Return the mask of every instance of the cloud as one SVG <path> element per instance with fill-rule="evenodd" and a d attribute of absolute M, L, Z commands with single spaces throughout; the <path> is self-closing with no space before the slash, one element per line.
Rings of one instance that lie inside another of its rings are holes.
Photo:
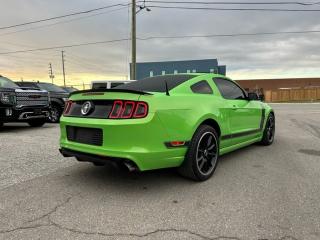
<path fill-rule="evenodd" d="M 138 41 L 138 61 L 157 61 L 211 58 L 218 58 L 220 64 L 225 64 L 229 75 L 235 78 L 296 77 L 312 76 L 319 77 L 320 73 L 320 57 L 319 34 L 311 34 L 290 35 L 256 36 L 185 39 L 159 39 L 147 41 Z M 295 31 L 320 29 L 318 22 L 318 13 L 254 12 L 224 12 L 153 9 L 151 12 L 140 12 L 137 17 L 137 32 L 140 37 L 156 36 L 193 35 L 241 33 L 280 31 Z M 117 11 L 62 24 L 9 35 L 1 36 L 0 52 L 13 50 L 70 44 L 124 38 L 128 37 L 130 32 L 130 24 L 128 16 L 128 8 Z M 125 41 L 120 43 L 106 44 L 65 49 L 67 78 L 71 81 L 79 82 L 91 80 L 97 76 L 101 79 L 109 77 L 122 78 L 128 73 L 128 62 L 130 58 L 130 43 Z M 105 1 L 99 0 L 73 0 L 67 1 L 31 0 L 27 1 L 11 0 L 2 3 L 2 9 L 6 9 L 0 16 L 0 21 L 2 26 L 59 15 L 66 13 L 108 5 L 121 2 L 112 0 Z M 61 54 L 59 50 L 10 55 L 0 55 L 0 73 L 9 75 L 14 78 L 22 77 L 49 81 L 48 74 L 48 63 L 52 62 L 57 81 L 61 81 Z M 7 30 L 0 33 L 10 32 Z M 129 1 L 120 1 L 124 3 Z"/>

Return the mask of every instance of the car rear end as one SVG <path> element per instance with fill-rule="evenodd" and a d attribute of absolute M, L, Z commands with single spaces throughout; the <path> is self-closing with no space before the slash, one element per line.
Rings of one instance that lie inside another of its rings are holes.
<path fill-rule="evenodd" d="M 63 116 L 60 121 L 61 130 L 60 149 L 61 153 L 66 157 L 75 157 L 81 161 L 97 162 L 114 161 L 124 163 L 137 168 L 142 171 L 146 170 L 169 167 L 175 167 L 180 165 L 186 150 L 185 148 L 170 148 L 165 144 L 170 140 L 165 127 L 158 117 L 157 112 L 153 103 L 156 96 L 144 92 L 126 91 L 96 91 L 92 90 L 72 94 L 66 105 Z"/>

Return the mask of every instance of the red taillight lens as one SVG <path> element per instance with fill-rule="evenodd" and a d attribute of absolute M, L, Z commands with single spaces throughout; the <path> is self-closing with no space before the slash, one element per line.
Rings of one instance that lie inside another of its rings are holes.
<path fill-rule="evenodd" d="M 147 116 L 148 112 L 148 105 L 144 102 L 138 102 L 136 106 L 135 113 L 134 111 L 133 118 L 145 118 L 143 117 Z"/>
<path fill-rule="evenodd" d="M 114 101 L 112 109 L 110 115 L 109 113 L 109 118 L 113 118 L 114 119 L 119 118 L 122 111 L 123 101 L 117 100 L 118 101 Z"/>
<path fill-rule="evenodd" d="M 114 101 L 112 109 L 109 115 L 109 118 L 114 119 L 122 119 L 139 118 L 143 118 L 147 116 L 148 112 L 148 107 L 147 103 L 143 102 L 127 101 L 117 100 L 115 101 Z"/>
<path fill-rule="evenodd" d="M 65 107 L 63 114 L 66 115 L 69 113 L 72 106 L 73 102 L 69 100 L 69 101 L 66 102 Z"/>
<path fill-rule="evenodd" d="M 136 103 L 135 105 L 135 102 L 131 101 L 126 101 L 122 110 L 121 117 L 122 118 L 131 118 L 133 114 L 135 107 Z"/>

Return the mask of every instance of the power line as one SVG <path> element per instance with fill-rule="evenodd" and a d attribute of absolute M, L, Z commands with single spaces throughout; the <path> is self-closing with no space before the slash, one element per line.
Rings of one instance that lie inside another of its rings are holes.
<path fill-rule="evenodd" d="M 22 53 L 38 51 L 44 51 L 48 50 L 59 49 L 75 47 L 92 45 L 110 43 L 112 43 L 126 41 L 131 40 L 127 38 L 123 38 L 125 39 L 119 39 L 102 41 L 92 42 L 83 43 L 67 45 L 57 46 L 41 48 L 33 49 L 21 50 L 8 52 L 4 52 L 0 53 L 0 55 L 10 54 L 17 53 Z"/>
<path fill-rule="evenodd" d="M 149 3 L 155 3 L 174 4 L 194 4 L 213 5 L 297 5 L 308 6 L 319 5 L 320 3 L 320 2 L 307 3 L 294 1 L 288 2 L 227 2 L 223 1 L 217 2 L 207 2 L 201 1 L 203 2 L 193 1 L 169 1 L 151 0 L 147 0 L 144 2 Z"/>
<path fill-rule="evenodd" d="M 271 32 L 249 33 L 239 33 L 223 34 L 219 34 L 197 35 L 191 35 L 169 36 L 153 36 L 141 38 L 141 37 L 136 40 L 145 41 L 157 39 L 175 39 L 198 38 L 205 38 L 226 37 L 230 37 L 253 36 L 273 35 L 296 34 L 303 34 L 320 33 L 320 30 L 309 30 L 307 31 L 291 31 L 275 32 Z M 19 53 L 25 53 L 29 52 L 42 51 L 56 49 L 70 48 L 75 47 L 94 45 L 121 42 L 131 40 L 130 38 L 124 38 L 122 39 L 108 40 L 102 41 L 90 42 L 75 44 L 57 46 L 41 48 L 22 50 L 7 52 L 1 52 L 0 55 L 3 55 Z"/>
<path fill-rule="evenodd" d="M 189 10 L 197 10 L 216 11 L 251 11 L 278 12 L 320 12 L 320 9 L 290 9 L 272 8 L 221 8 L 215 7 L 217 8 L 211 7 L 199 7 L 179 6 L 170 6 L 152 5 L 148 5 L 148 8 L 170 9 Z"/>
<path fill-rule="evenodd" d="M 127 9 L 127 5 L 126 7 L 123 7 L 116 9 L 111 10 L 86 16 L 75 18 L 68 20 L 61 21 L 49 24 L 47 24 L 39 26 L 29 28 L 25 29 L 23 29 L 15 31 L 7 32 L 0 34 L 0 36 L 10 35 L 22 32 L 26 32 L 38 29 L 45 28 L 57 25 L 73 22 L 88 18 L 94 17 L 96 16 L 105 14 L 115 12 L 120 10 Z"/>
<path fill-rule="evenodd" d="M 104 64 L 99 64 L 95 63 L 88 59 L 82 58 L 84 57 L 77 56 L 73 54 L 68 53 L 68 59 L 69 64 L 75 64 L 75 65 L 83 67 L 87 69 L 93 69 L 102 71 L 106 71 L 107 70 L 104 66 Z M 70 56 L 71 54 L 71 58 Z"/>
<path fill-rule="evenodd" d="M 119 6 L 127 6 L 131 4 L 114 4 L 112 5 L 106 6 L 92 9 L 88 10 L 81 11 L 67 14 L 53 17 L 42 19 L 36 20 L 18 24 L 16 24 L 8 26 L 0 27 L 0 30 L 12 28 L 29 25 L 32 24 L 44 22 L 53 20 L 58 19 L 74 16 L 78 15 L 85 14 L 101 10 Z"/>

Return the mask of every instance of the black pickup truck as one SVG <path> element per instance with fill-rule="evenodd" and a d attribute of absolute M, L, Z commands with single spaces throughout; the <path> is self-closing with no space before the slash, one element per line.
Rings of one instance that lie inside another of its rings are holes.
<path fill-rule="evenodd" d="M 8 122 L 27 122 L 30 126 L 35 127 L 40 127 L 44 125 L 46 121 L 49 116 L 50 107 L 49 102 L 49 96 L 47 91 L 34 89 L 25 88 L 21 88 L 12 81 L 11 80 L 0 75 L 0 126 Z"/>
<path fill-rule="evenodd" d="M 49 92 L 51 109 L 50 107 L 49 121 L 53 123 L 58 123 L 61 115 L 65 106 L 65 102 L 67 101 L 69 96 L 69 92 L 66 92 L 65 90 L 58 86 L 50 83 L 40 82 L 27 82 L 23 81 L 25 82 L 17 82 L 15 83 L 21 87 L 26 87 L 45 90 Z"/>

